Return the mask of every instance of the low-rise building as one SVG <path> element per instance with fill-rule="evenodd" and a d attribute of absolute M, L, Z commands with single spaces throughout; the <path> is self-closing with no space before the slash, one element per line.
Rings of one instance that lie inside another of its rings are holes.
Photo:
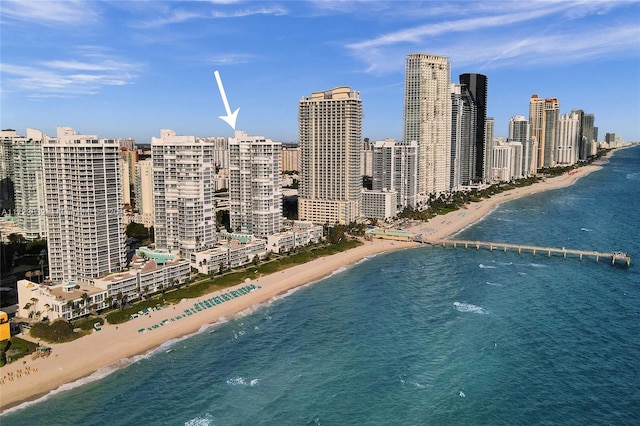
<path fill-rule="evenodd" d="M 129 268 L 102 277 L 86 279 L 82 281 L 70 281 L 56 285 L 39 284 L 26 280 L 18 280 L 18 308 L 16 316 L 23 318 L 38 320 L 46 317 L 53 320 L 60 318 L 71 320 L 87 314 L 93 311 L 98 311 L 112 306 L 116 303 L 138 299 L 147 294 L 153 293 L 176 285 L 183 282 L 189 278 L 191 268 L 189 262 L 178 259 L 175 255 L 171 258 L 166 258 L 162 261 L 134 256 Z"/>
<path fill-rule="evenodd" d="M 191 254 L 191 267 L 197 269 L 200 274 L 212 274 L 220 271 L 242 266 L 252 262 L 257 255 L 259 259 L 264 259 L 267 254 L 267 244 L 266 240 L 253 238 L 253 237 L 240 234 L 236 234 L 218 233 L 220 239 L 222 234 L 230 235 L 237 237 L 224 240 L 220 240 L 220 244 L 213 248 Z"/>

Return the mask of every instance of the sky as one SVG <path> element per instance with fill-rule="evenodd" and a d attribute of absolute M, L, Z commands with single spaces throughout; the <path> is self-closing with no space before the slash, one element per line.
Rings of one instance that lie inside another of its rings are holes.
<path fill-rule="evenodd" d="M 97 135 L 101 138 L 135 138 L 137 144 L 146 144 L 163 129 L 174 129 L 178 135 L 233 136 L 233 128 L 218 117 L 227 113 L 213 72 L 218 71 L 231 111 L 240 108 L 235 129 L 283 142 L 297 142 L 297 107 L 302 96 L 344 85 L 360 92 L 364 113 L 362 136 L 374 140 L 389 138 L 402 139 L 404 62 L 409 53 L 426 53 L 447 56 L 451 63 L 451 81 L 458 82 L 461 73 L 481 73 L 488 77 L 487 115 L 495 118 L 495 137 L 507 137 L 509 117 L 528 114 L 530 95 L 559 98 L 561 114 L 578 108 L 594 115 L 600 141 L 608 131 L 620 135 L 627 141 L 640 141 L 640 1 L 402 1 L 268 1 L 254 2 L 227 0 L 197 1 L 79 1 L 0 0 L 0 128 L 14 129 L 24 136 L 30 127 L 55 137 L 57 126 L 73 127 L 81 134 Z"/>

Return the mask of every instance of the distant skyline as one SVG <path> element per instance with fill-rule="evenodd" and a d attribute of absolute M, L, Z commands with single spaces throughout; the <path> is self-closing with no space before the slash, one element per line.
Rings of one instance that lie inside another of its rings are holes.
<path fill-rule="evenodd" d="M 96 134 L 101 138 L 133 137 L 140 144 L 148 144 L 164 127 L 182 135 L 233 137 L 233 129 L 217 117 L 226 114 L 213 72 L 219 70 L 232 111 L 240 107 L 236 129 L 282 142 L 297 142 L 297 103 L 310 93 L 344 85 L 360 92 L 364 113 L 362 136 L 375 140 L 387 138 L 402 139 L 405 56 L 413 52 L 447 56 L 451 62 L 451 81 L 457 83 L 461 73 L 479 73 L 488 76 L 487 116 L 495 118 L 495 137 L 507 137 L 509 118 L 518 114 L 527 117 L 531 94 L 559 99 L 561 114 L 578 108 L 595 115 L 600 141 L 608 131 L 622 136 L 627 142 L 640 140 L 640 1 L 449 2 L 317 1 L 252 2 L 225 0 L 181 2 L 163 1 L 0 1 L 0 127 L 11 128 L 24 135 L 28 126 L 55 137 L 56 126 L 69 126 L 84 134 Z"/>

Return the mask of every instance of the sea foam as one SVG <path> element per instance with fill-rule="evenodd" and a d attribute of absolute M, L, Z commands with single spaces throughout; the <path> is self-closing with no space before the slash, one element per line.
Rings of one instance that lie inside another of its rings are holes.
<path fill-rule="evenodd" d="M 453 305 L 455 309 L 461 312 L 466 312 L 478 314 L 488 314 L 489 312 L 483 308 L 472 304 L 461 302 L 457 302 L 457 301 L 453 303 Z"/>

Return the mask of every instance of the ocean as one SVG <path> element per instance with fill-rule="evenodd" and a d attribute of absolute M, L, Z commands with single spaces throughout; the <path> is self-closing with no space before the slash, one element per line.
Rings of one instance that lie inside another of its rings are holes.
<path fill-rule="evenodd" d="M 578 180 L 571 186 L 503 203 L 483 220 L 459 233 L 458 238 L 508 242 L 609 252 L 620 249 L 631 254 L 631 267 L 613 266 L 608 262 L 537 254 L 426 246 L 378 255 L 333 273 L 330 277 L 295 290 L 249 312 L 205 328 L 194 335 L 168 343 L 149 354 L 123 361 L 123 366 L 100 371 L 94 376 L 0 417 L 1 425 L 505 425 L 638 424 L 640 407 L 640 146 L 617 151 L 602 169 Z"/>

